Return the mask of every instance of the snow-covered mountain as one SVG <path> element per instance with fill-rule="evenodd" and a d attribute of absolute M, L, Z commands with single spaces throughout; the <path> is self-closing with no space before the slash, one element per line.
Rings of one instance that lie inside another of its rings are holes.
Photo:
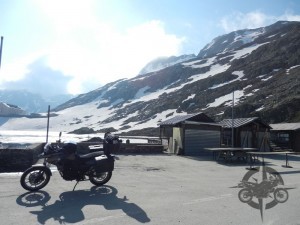
<path fill-rule="evenodd" d="M 72 131 L 83 127 L 87 127 L 99 132 L 110 129 L 120 132 L 131 132 L 138 131 L 134 134 L 149 134 L 156 128 L 159 122 L 176 115 L 183 115 L 189 113 L 203 112 L 217 121 L 226 118 L 230 118 L 233 94 L 234 89 L 235 117 L 248 117 L 259 116 L 268 123 L 300 121 L 300 22 L 278 22 L 267 27 L 251 30 L 242 30 L 215 38 L 213 42 L 200 51 L 198 57 L 193 59 L 170 66 L 158 71 L 133 78 L 115 81 L 88 93 L 80 95 L 66 102 L 55 109 L 56 116 L 51 118 L 50 123 L 51 130 Z M 2 125 L 0 129 L 44 129 L 46 124 L 44 118 L 34 119 L 25 118 L 21 119 L 11 119 Z"/>
<path fill-rule="evenodd" d="M 167 57 L 162 57 L 155 59 L 150 62 L 140 71 L 139 75 L 143 75 L 149 73 L 164 69 L 165 68 L 169 67 L 182 62 L 187 61 L 196 57 L 194 54 L 190 54 L 188 55 L 175 56 Z"/>
<path fill-rule="evenodd" d="M 10 115 L 15 116 L 23 116 L 28 114 L 23 110 L 17 106 L 1 102 L 0 103 L 0 117 L 2 116 L 6 116 Z"/>
<path fill-rule="evenodd" d="M 47 109 L 49 104 L 53 107 L 55 107 L 67 101 L 73 97 L 70 95 L 59 95 L 45 98 L 38 94 L 35 94 L 25 90 L 0 90 L 0 102 L 4 102 L 10 104 L 16 105 L 28 113 L 28 114 L 32 113 L 36 113 L 45 112 Z"/>

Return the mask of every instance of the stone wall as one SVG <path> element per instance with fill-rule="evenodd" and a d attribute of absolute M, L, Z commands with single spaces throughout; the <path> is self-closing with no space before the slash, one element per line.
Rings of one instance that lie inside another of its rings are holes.
<path fill-rule="evenodd" d="M 31 165 L 36 163 L 38 160 L 38 155 L 42 152 L 43 146 L 43 144 L 34 144 L 36 145 L 32 145 L 25 149 L 20 149 L 8 148 L 0 149 L 0 172 L 18 172 L 23 171 L 30 167 Z"/>
<path fill-rule="evenodd" d="M 164 149 L 164 146 L 159 144 L 141 144 L 131 143 L 125 144 L 127 143 L 123 143 L 118 147 L 119 146 L 114 146 L 114 147 L 111 152 L 111 153 L 116 154 L 125 154 L 129 153 L 140 154 L 152 154 L 163 153 Z M 89 142 L 85 142 L 83 143 L 78 143 L 78 148 L 77 150 L 79 154 L 85 154 L 92 151 L 97 151 L 97 149 L 95 150 L 90 150 L 88 146 L 99 145 L 103 143 Z M 99 148 L 98 151 L 100 150 Z"/>
<path fill-rule="evenodd" d="M 120 148 L 116 153 L 121 153 L 128 154 L 126 153 L 143 154 L 154 154 L 163 153 L 164 149 L 164 147 L 163 145 L 151 144 L 121 144 Z"/>

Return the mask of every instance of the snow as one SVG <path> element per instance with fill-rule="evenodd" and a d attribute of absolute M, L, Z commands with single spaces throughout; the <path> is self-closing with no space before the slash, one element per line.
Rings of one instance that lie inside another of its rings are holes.
<path fill-rule="evenodd" d="M 189 108 L 193 106 L 194 105 L 196 104 L 194 103 L 190 103 L 188 107 Z"/>
<path fill-rule="evenodd" d="M 138 99 L 146 95 L 145 92 L 149 89 L 151 88 L 148 86 L 146 86 L 138 90 L 134 97 L 134 99 Z"/>
<path fill-rule="evenodd" d="M 266 81 L 272 78 L 274 76 L 270 76 L 268 77 L 260 80 L 265 81 Z"/>
<path fill-rule="evenodd" d="M 182 103 L 189 100 L 189 99 L 193 99 L 196 95 L 197 94 L 190 94 L 192 95 L 188 96 L 188 98 L 182 101 Z"/>
<path fill-rule="evenodd" d="M 122 98 L 115 100 L 112 104 L 111 102 L 111 106 L 114 106 L 119 104 L 120 103 L 126 101 Z"/>
<path fill-rule="evenodd" d="M 213 76 L 226 71 L 230 68 L 230 65 L 228 64 L 221 65 L 219 64 L 214 64 L 216 65 L 212 65 L 210 70 L 205 73 L 194 75 L 189 78 L 192 79 L 192 80 L 184 84 L 185 85 L 189 83 L 191 83 L 210 77 L 208 76 Z"/>
<path fill-rule="evenodd" d="M 181 89 L 185 86 L 192 83 L 206 78 L 210 76 L 213 76 L 226 71 L 226 70 L 230 68 L 230 66 L 229 64 L 219 65 L 221 64 L 217 64 L 211 66 L 210 70 L 205 73 L 203 73 L 191 76 L 189 79 L 189 81 L 178 86 L 173 88 L 168 88 L 169 86 L 166 87 L 155 92 L 150 93 L 132 101 L 129 103 L 124 104 L 124 107 L 137 102 L 144 102 L 156 99 L 161 95 L 165 93 L 168 94 L 177 91 Z M 191 66 L 197 61 L 187 63 Z M 207 61 L 212 61 L 214 57 Z"/>
<path fill-rule="evenodd" d="M 126 125 L 130 126 L 130 128 L 123 130 L 124 132 L 141 129 L 148 127 L 156 127 L 159 122 L 167 119 L 167 115 L 174 114 L 171 116 L 182 115 L 186 115 L 186 113 L 176 113 L 176 109 L 170 109 L 154 115 L 151 119 L 143 123 L 139 122 L 126 122 L 131 118 L 139 115 L 139 111 L 126 115 L 126 117 L 118 120 L 107 123 L 102 123 L 116 114 L 116 109 L 110 106 L 125 102 L 123 98 L 118 99 L 109 106 L 98 108 L 100 104 L 109 102 L 107 100 L 102 98 L 106 92 L 103 87 L 99 89 L 99 91 L 104 90 L 98 98 L 91 102 L 83 105 L 79 105 L 57 112 L 58 116 L 50 117 L 50 131 L 55 133 L 60 131 L 67 132 L 84 127 L 90 127 L 96 131 L 105 128 L 112 127 L 116 129 L 119 129 Z M 140 102 L 146 103 L 146 102 L 158 99 L 163 93 L 167 94 L 178 91 L 187 85 L 227 71 L 230 67 L 230 64 L 225 64 L 223 65 L 216 63 L 216 57 L 211 57 L 206 59 L 196 60 L 190 62 L 182 63 L 182 65 L 186 67 L 197 68 L 209 67 L 208 72 L 196 74 L 190 77 L 187 82 L 181 84 L 176 87 L 170 87 L 174 84 L 178 84 L 181 80 L 178 80 L 173 83 L 154 92 L 147 92 L 150 88 L 149 86 L 141 87 L 136 93 L 133 99 L 123 104 L 121 107 L 125 108 L 127 106 Z M 26 133 L 33 130 L 37 130 L 45 133 L 47 124 L 47 118 L 39 118 L 31 119 L 23 117 L 25 118 L 12 118 L 0 127 L 0 136 L 1 134 L 1 130 L 11 130 L 12 127 L 15 130 L 22 130 Z M 255 45 L 239 50 L 231 52 L 231 55 L 225 57 L 233 57 L 230 61 L 246 56 L 256 49 L 265 44 L 266 43 Z M 208 104 L 206 108 L 212 107 L 216 107 L 222 104 L 231 105 L 232 103 L 232 93 L 230 93 L 214 100 L 214 102 Z M 231 73 L 237 77 L 231 81 L 210 87 L 211 90 L 226 85 L 235 81 L 242 80 L 245 75 L 243 70 L 239 71 L 234 71 Z M 235 104 L 237 104 L 244 95 L 244 90 L 251 86 L 248 86 L 242 90 L 238 90 L 234 92 L 235 98 Z M 107 89 L 107 91 L 114 90 L 122 80 L 120 80 Z M 190 94 L 183 102 L 190 100 L 195 98 L 196 94 Z M 145 77 L 139 77 L 130 81 L 145 79 Z M 287 70 L 287 74 L 292 69 L 296 68 L 298 66 L 294 66 Z M 52 137 L 55 141 L 57 139 L 56 134 Z M 250 37 L 255 38 L 255 34 L 253 32 Z M 189 107 L 196 103 L 191 102 Z M 246 96 L 250 96 L 255 90 Z M 203 64 L 197 64 L 203 62 Z M 261 77 L 262 79 L 266 77 Z"/>
<path fill-rule="evenodd" d="M 186 63 L 182 63 L 182 65 L 186 67 L 197 68 L 202 68 L 210 66 L 215 62 L 216 57 L 210 57 L 212 58 L 208 58 L 206 62 L 202 64 L 196 64 L 199 63 L 205 60 L 202 59 L 200 60 L 196 60 L 191 62 Z"/>
<path fill-rule="evenodd" d="M 242 71 L 236 71 L 232 72 L 233 75 L 237 75 L 238 76 L 237 78 L 227 82 L 225 82 L 221 84 L 217 85 L 214 85 L 211 87 L 207 89 L 216 89 L 218 88 L 226 85 L 236 81 L 239 80 L 241 80 L 242 77 L 244 77 L 244 72 Z"/>
<path fill-rule="evenodd" d="M 289 75 L 290 71 L 291 70 L 292 70 L 300 66 L 300 65 L 297 65 L 293 66 L 286 70 L 286 74 Z"/>
<path fill-rule="evenodd" d="M 250 85 L 247 86 L 243 89 L 245 90 L 252 87 L 251 83 Z"/>
<path fill-rule="evenodd" d="M 21 144 L 32 143 L 41 143 L 46 141 L 46 137 L 47 133 L 45 128 L 44 130 L 27 130 L 26 132 L 22 131 L 12 130 L 1 130 L 0 133 L 1 137 L 1 141 L 4 143 L 15 143 L 17 139 L 17 141 Z M 91 138 L 92 137 L 97 137 L 101 136 L 101 137 L 105 134 L 88 134 L 82 135 L 70 134 L 63 132 L 62 135 L 62 139 L 65 141 L 75 141 L 77 142 L 87 140 Z M 55 142 L 58 140 L 59 136 L 59 132 L 49 131 L 48 136 L 48 141 L 51 142 Z"/>
<path fill-rule="evenodd" d="M 236 52 L 232 55 L 235 56 L 229 61 L 232 61 L 236 59 L 243 58 L 250 54 L 255 50 L 261 46 L 265 45 L 266 44 L 270 42 L 265 42 L 267 43 L 257 44 L 253 45 L 246 48 L 240 49 L 242 50 L 234 51 Z"/>
<path fill-rule="evenodd" d="M 215 101 L 211 103 L 209 103 L 205 109 L 212 107 L 216 107 L 222 105 L 220 104 L 227 103 L 224 105 L 229 106 L 233 105 L 232 104 L 233 94 L 231 93 L 228 94 L 224 96 L 218 97 L 220 98 L 215 99 Z M 234 100 L 235 104 L 237 104 L 239 102 L 240 98 L 244 96 L 244 91 L 239 90 L 234 92 Z"/>
<path fill-rule="evenodd" d="M 272 38 L 276 36 L 277 35 L 278 35 L 278 33 L 273 35 L 271 35 L 266 38 Z"/>
<path fill-rule="evenodd" d="M 233 75 L 237 75 L 239 80 L 244 76 L 244 72 L 242 71 L 236 71 L 232 72 Z"/>
<path fill-rule="evenodd" d="M 205 49 L 202 49 L 205 51 L 212 47 L 215 43 L 215 40 L 213 40 L 213 41 L 209 43 Z"/>
<path fill-rule="evenodd" d="M 226 40 L 221 43 L 224 44 L 228 42 L 228 40 Z"/>
<path fill-rule="evenodd" d="M 265 31 L 263 28 L 262 30 L 248 31 L 243 32 L 245 33 L 240 34 L 237 32 L 235 32 L 235 37 L 233 43 L 238 41 L 242 41 L 243 44 L 247 44 L 252 42 L 257 38 L 261 36 L 261 35 L 265 33 Z"/>
<path fill-rule="evenodd" d="M 256 111 L 260 111 L 264 109 L 266 107 L 262 106 L 261 107 L 255 110 Z"/>

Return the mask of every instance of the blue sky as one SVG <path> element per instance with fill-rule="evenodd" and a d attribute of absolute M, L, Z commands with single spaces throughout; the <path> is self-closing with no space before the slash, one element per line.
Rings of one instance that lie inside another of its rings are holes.
<path fill-rule="evenodd" d="M 190 0 L 81 0 L 0 0 L 0 35 L 4 37 L 2 64 L 0 74 L 0 88 L 18 88 L 22 87 L 34 92 L 44 92 L 46 87 L 53 89 L 59 85 L 58 94 L 65 93 L 77 94 L 97 88 L 109 82 L 124 78 L 130 78 L 136 76 L 143 66 L 156 57 L 186 54 L 196 54 L 215 37 L 238 29 L 253 28 L 269 25 L 279 20 L 300 21 L 300 1 L 278 0 L 254 0 L 250 1 L 232 0 L 212 0 L 208 1 Z M 36 85 L 33 81 L 40 78 L 40 82 Z"/>

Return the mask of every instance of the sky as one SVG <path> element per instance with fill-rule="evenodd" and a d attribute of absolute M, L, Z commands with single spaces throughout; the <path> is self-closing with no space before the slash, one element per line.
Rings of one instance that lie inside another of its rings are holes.
<path fill-rule="evenodd" d="M 202 48 L 216 37 L 239 29 L 254 28 L 266 26 L 281 20 L 300 21 L 300 0 L 253 0 L 249 1 L 233 0 L 212 0 L 206 1 L 194 0 L 62 0 L 0 0 L 0 36 L 3 36 L 2 57 L 0 72 L 0 89 L 25 89 L 45 96 L 59 94 L 76 94 L 85 93 L 117 80 L 137 76 L 142 68 L 150 61 L 160 56 L 177 56 L 185 54 L 193 54 L 197 55 Z"/>

